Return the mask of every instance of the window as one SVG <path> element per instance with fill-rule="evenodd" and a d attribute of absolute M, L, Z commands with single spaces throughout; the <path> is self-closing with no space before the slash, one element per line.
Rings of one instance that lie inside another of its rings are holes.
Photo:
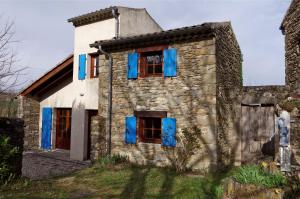
<path fill-rule="evenodd" d="M 140 75 L 141 77 L 156 76 L 162 76 L 163 70 L 163 55 L 162 51 L 153 51 L 151 52 L 146 52 L 140 53 L 140 58 L 139 62 L 140 66 Z"/>
<path fill-rule="evenodd" d="M 138 135 L 139 141 L 149 143 L 161 143 L 162 129 L 162 117 L 166 117 L 167 113 L 163 111 L 138 111 L 140 112 L 135 112 L 137 119 Z"/>
<path fill-rule="evenodd" d="M 140 137 L 142 142 L 160 143 L 161 141 L 161 118 L 143 117 L 145 118 L 139 118 Z"/>
<path fill-rule="evenodd" d="M 99 74 L 97 66 L 97 61 L 98 55 L 91 55 L 90 58 L 90 78 L 97 78 Z"/>
<path fill-rule="evenodd" d="M 141 48 L 136 51 L 139 53 L 139 76 L 141 77 L 158 76 L 162 76 L 163 74 L 163 50 L 167 48 L 167 46 L 155 46 L 153 47 Z"/>

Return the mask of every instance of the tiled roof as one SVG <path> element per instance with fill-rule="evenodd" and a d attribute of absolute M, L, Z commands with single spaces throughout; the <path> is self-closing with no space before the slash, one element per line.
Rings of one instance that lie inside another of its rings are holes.
<path fill-rule="evenodd" d="M 133 46 L 140 45 L 153 45 L 157 43 L 161 44 L 168 43 L 176 41 L 183 41 L 200 38 L 208 38 L 214 36 L 214 31 L 216 27 L 225 25 L 230 27 L 230 22 L 215 22 L 211 23 L 206 23 L 199 25 L 185 27 L 174 29 L 158 32 L 139 35 L 127 37 L 119 38 L 120 39 L 104 40 L 96 41 L 92 44 L 90 44 L 90 47 L 96 47 L 100 45 L 104 49 L 109 51 L 113 51 L 122 48 L 129 48 Z"/>
<path fill-rule="evenodd" d="M 118 7 L 116 6 L 112 6 L 104 9 L 101 9 L 96 11 L 81 15 L 68 19 L 68 22 L 72 22 L 75 27 L 88 24 L 91 23 L 103 20 L 108 19 L 113 17 L 112 12 L 113 9 L 117 11 Z"/>

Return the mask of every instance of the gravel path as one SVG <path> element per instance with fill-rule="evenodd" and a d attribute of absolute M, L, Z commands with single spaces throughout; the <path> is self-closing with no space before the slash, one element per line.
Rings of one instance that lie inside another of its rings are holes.
<path fill-rule="evenodd" d="M 22 175 L 29 178 L 33 180 L 37 180 L 44 179 L 67 174 L 74 172 L 74 171 L 86 168 L 90 166 L 90 161 L 78 161 L 70 160 L 69 155 L 69 151 L 59 150 L 46 152 L 36 151 L 29 151 L 23 153 L 22 171 Z"/>

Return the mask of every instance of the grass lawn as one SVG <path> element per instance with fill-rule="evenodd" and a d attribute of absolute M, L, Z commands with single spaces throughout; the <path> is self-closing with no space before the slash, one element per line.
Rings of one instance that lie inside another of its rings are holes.
<path fill-rule="evenodd" d="M 216 184 L 212 177 L 204 177 L 177 173 L 171 169 L 151 167 L 142 167 L 125 165 L 107 166 L 103 166 L 97 164 L 90 168 L 85 169 L 70 175 L 42 181 L 36 181 L 22 180 L 12 185 L 0 189 L 0 198 L 23 198 L 28 198 L 32 199 L 37 198 L 127 198 L 211 198 L 215 198 L 222 188 Z"/>

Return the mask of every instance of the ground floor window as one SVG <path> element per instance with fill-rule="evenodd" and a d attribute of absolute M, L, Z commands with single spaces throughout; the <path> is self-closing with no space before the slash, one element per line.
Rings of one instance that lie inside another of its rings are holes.
<path fill-rule="evenodd" d="M 137 111 L 136 110 L 135 115 L 137 117 L 137 121 L 138 139 L 139 141 L 147 143 L 161 143 L 162 127 L 162 118 L 166 117 L 167 113 L 163 111 Z"/>

